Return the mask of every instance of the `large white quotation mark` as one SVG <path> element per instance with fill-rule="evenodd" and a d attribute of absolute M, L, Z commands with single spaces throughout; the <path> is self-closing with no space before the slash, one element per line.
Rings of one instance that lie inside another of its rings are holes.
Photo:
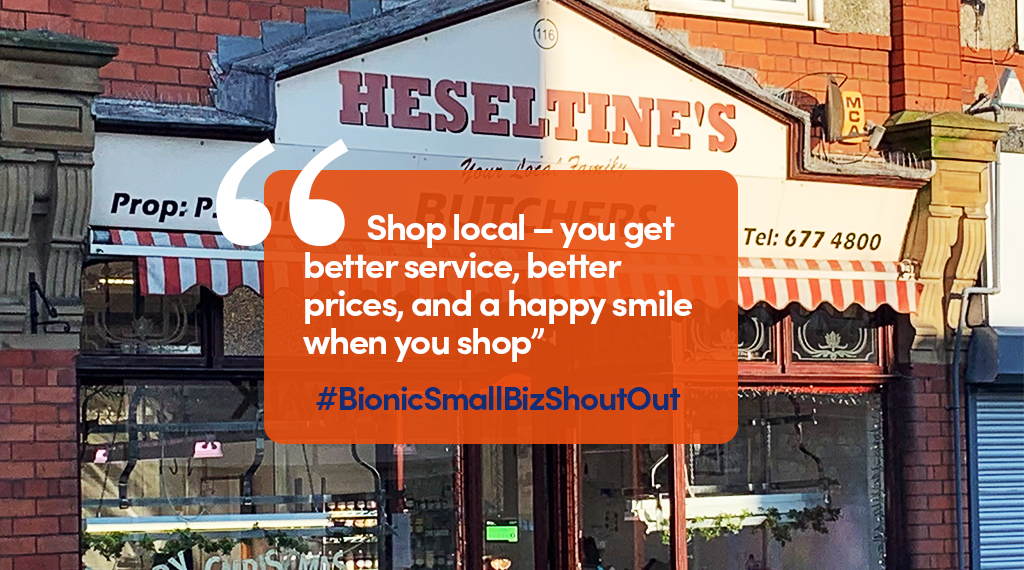
<path fill-rule="evenodd" d="M 313 182 L 319 173 L 331 162 L 347 152 L 347 148 L 340 139 L 316 155 L 300 173 L 293 186 L 290 196 L 289 205 L 291 224 L 296 234 L 304 243 L 314 246 L 324 246 L 331 245 L 339 239 L 344 231 L 345 219 L 343 212 L 337 204 L 328 200 L 309 198 Z"/>
<path fill-rule="evenodd" d="M 269 234 L 271 226 L 271 216 L 269 210 L 261 203 L 254 200 L 236 198 L 237 193 L 242 177 L 259 161 L 274 151 L 273 147 L 269 140 L 265 140 L 257 146 L 245 153 L 229 170 L 222 180 L 217 193 L 216 202 L 217 218 L 222 232 L 227 239 L 237 245 L 252 246 L 262 242 Z"/>
<path fill-rule="evenodd" d="M 327 200 L 309 198 L 313 182 L 319 173 L 331 162 L 347 152 L 347 147 L 339 140 L 316 155 L 301 172 L 293 185 L 289 201 L 290 219 L 296 235 L 307 245 L 324 246 L 332 244 L 340 238 L 344 230 L 345 220 L 343 212 L 337 204 Z M 224 236 L 235 245 L 252 246 L 265 240 L 271 229 L 271 216 L 266 206 L 255 200 L 236 198 L 242 177 L 259 161 L 274 151 L 272 144 L 266 140 L 247 152 L 231 167 L 219 186 L 216 201 L 217 218 Z"/>

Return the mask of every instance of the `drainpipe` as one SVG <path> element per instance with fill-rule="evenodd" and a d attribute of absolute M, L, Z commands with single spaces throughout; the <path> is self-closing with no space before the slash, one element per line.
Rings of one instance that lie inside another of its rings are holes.
<path fill-rule="evenodd" d="M 955 515 L 958 570 L 965 570 L 964 534 L 963 521 L 963 476 L 962 457 L 963 453 L 961 439 L 962 432 L 960 416 L 961 406 L 961 376 L 960 371 L 962 346 L 969 302 L 971 295 L 996 295 L 1001 291 L 1000 276 L 999 249 L 1000 207 L 999 199 L 1000 181 L 1000 160 L 1001 144 L 997 139 L 995 150 L 996 157 L 993 167 L 991 189 L 991 215 L 992 245 L 989 257 L 992 270 L 992 285 L 987 287 L 966 287 L 959 295 L 961 302 L 958 324 L 955 332 L 954 349 L 952 360 L 952 405 L 951 409 L 952 415 L 954 443 L 955 501 Z M 999 122 L 1001 108 L 996 103 L 985 107 L 970 109 L 964 112 L 973 115 L 989 112 L 994 113 L 994 121 Z"/>

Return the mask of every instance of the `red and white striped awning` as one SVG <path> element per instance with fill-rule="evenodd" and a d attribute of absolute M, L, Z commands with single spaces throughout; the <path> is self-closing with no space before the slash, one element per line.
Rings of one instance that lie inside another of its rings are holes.
<path fill-rule="evenodd" d="M 402 271 L 395 271 L 390 279 L 351 278 L 303 280 L 301 264 L 272 260 L 274 280 L 271 291 L 298 284 L 309 295 L 322 288 L 346 292 L 347 296 L 373 295 L 383 297 L 407 294 L 419 297 L 462 296 L 466 290 L 498 296 L 513 287 L 526 297 L 603 298 L 658 298 L 659 292 L 668 289 L 693 295 L 717 306 L 731 297 L 726 268 L 728 260 L 701 256 L 632 253 L 620 258 L 625 262 L 616 279 L 528 279 L 514 287 L 507 281 L 479 278 L 407 279 Z M 841 311 L 855 304 L 871 312 L 886 304 L 899 313 L 915 313 L 918 295 L 917 283 L 903 274 L 898 263 L 874 261 L 837 261 L 753 258 L 738 258 L 738 304 L 747 310 L 761 301 L 781 310 L 793 302 L 811 310 L 826 302 Z M 92 254 L 138 257 L 141 293 L 145 295 L 173 295 L 200 284 L 223 296 L 244 285 L 262 295 L 265 291 L 263 246 L 245 247 L 234 245 L 221 235 L 123 230 L 93 230 Z M 419 244 L 389 244 L 362 242 L 339 242 L 332 254 L 364 255 L 367 259 L 464 260 L 474 251 L 480 259 L 509 261 L 515 270 L 525 270 L 527 251 L 519 248 L 471 248 L 459 246 L 439 246 L 429 249 Z M 545 261 L 566 260 L 566 252 L 536 251 L 534 257 Z M 589 252 L 588 257 L 601 260 L 600 254 Z"/>
<path fill-rule="evenodd" d="M 756 258 L 741 258 L 739 269 L 739 305 L 746 310 L 762 301 L 776 308 L 783 308 L 793 302 L 811 310 L 826 302 L 841 311 L 855 304 L 869 311 L 873 311 L 886 304 L 899 313 L 916 313 L 918 294 L 917 282 L 905 274 L 898 263 L 874 261 L 836 261 Z"/>
<path fill-rule="evenodd" d="M 338 278 L 303 279 L 302 264 L 268 258 L 270 273 L 269 292 L 298 286 L 307 296 L 323 291 L 328 295 L 343 291 L 347 297 L 370 296 L 382 298 L 410 295 L 417 297 L 463 297 L 467 290 L 494 297 L 506 295 L 508 290 L 515 289 L 519 298 L 659 298 L 659 291 L 686 292 L 716 307 L 735 300 L 735 284 L 730 292 L 731 260 L 704 256 L 630 253 L 625 255 L 586 251 L 563 251 L 541 250 L 533 251 L 534 260 L 568 261 L 570 255 L 586 255 L 590 261 L 612 259 L 623 260 L 615 279 L 525 278 L 529 250 L 520 248 L 437 245 L 430 249 L 418 244 L 392 244 L 367 241 L 338 242 L 328 253 L 335 259 L 344 259 L 344 255 L 363 255 L 365 259 L 400 261 L 402 265 L 392 273 L 392 277 L 380 279 L 342 277 Z M 508 261 L 521 276 L 517 284 L 495 278 L 459 278 L 448 272 L 443 279 L 408 279 L 402 269 L 405 261 L 468 260 L 473 252 L 477 260 Z"/>
<path fill-rule="evenodd" d="M 235 245 L 221 235 L 194 233 L 175 233 L 111 229 L 107 230 L 94 229 L 92 235 L 91 254 L 137 257 L 141 295 L 177 295 L 199 284 L 220 295 L 226 295 L 239 287 L 245 286 L 262 295 L 264 288 L 262 246 L 244 247 Z"/>

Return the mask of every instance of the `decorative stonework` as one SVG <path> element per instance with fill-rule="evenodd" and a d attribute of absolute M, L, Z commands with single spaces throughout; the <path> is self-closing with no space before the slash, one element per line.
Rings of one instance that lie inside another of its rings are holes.
<path fill-rule="evenodd" d="M 73 334 L 80 326 L 82 311 L 79 285 L 87 235 L 91 193 L 91 172 L 94 135 L 91 107 L 93 97 L 103 91 L 98 72 L 118 51 L 112 46 L 39 30 L 25 31 L 0 30 L 0 346 L 36 347 L 53 346 L 77 347 L 77 334 L 49 335 L 44 331 L 30 339 L 28 275 L 31 271 L 59 313 L 58 320 L 67 322 Z"/>
<path fill-rule="evenodd" d="M 989 164 L 996 159 L 995 144 L 1006 129 L 1005 125 L 954 112 L 932 114 L 908 111 L 895 114 L 888 122 L 884 145 L 912 152 L 935 163 L 935 174 L 930 183 L 919 193 L 904 244 L 903 258 L 920 266 L 919 281 L 922 287 L 917 314 L 911 317 L 915 328 L 914 361 L 945 363 L 944 351 L 951 329 L 957 325 L 961 301 L 953 298 L 976 281 L 986 246 L 985 209 L 988 199 Z"/>

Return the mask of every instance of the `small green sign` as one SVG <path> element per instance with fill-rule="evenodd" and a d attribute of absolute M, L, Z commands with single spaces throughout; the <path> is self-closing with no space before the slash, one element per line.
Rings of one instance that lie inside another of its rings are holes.
<path fill-rule="evenodd" d="M 485 540 L 489 542 L 500 542 L 517 543 L 519 538 L 518 535 L 518 521 L 514 520 L 487 520 L 485 526 Z"/>

